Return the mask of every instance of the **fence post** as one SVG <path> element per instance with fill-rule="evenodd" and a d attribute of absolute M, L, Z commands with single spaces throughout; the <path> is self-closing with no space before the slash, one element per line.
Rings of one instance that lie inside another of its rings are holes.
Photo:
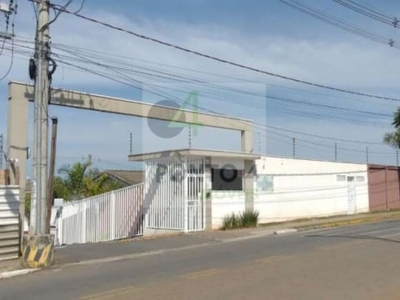
<path fill-rule="evenodd" d="M 63 222 L 62 211 L 61 214 L 59 218 L 58 217 L 56 226 L 57 232 L 58 246 L 62 246 L 63 244 Z"/>
<path fill-rule="evenodd" d="M 116 214 L 115 205 L 115 192 L 113 191 L 111 191 L 111 226 L 111 236 L 110 240 L 114 240 L 116 239 L 115 232 Z"/>
<path fill-rule="evenodd" d="M 81 232 L 82 232 L 81 239 L 82 237 L 81 243 L 85 243 L 87 242 L 86 239 L 87 238 L 86 235 L 86 216 L 87 206 L 87 202 L 85 199 L 81 204 L 80 206 L 82 215 Z"/>
<path fill-rule="evenodd" d="M 183 204 L 184 208 L 183 217 L 184 225 L 183 223 L 184 232 L 187 233 L 189 229 L 188 226 L 188 177 L 186 172 L 184 172 L 183 189 Z M 186 168 L 187 158 L 185 158 L 183 162 L 184 166 L 184 170 L 186 170 Z M 182 184 L 182 182 L 179 183 Z"/>

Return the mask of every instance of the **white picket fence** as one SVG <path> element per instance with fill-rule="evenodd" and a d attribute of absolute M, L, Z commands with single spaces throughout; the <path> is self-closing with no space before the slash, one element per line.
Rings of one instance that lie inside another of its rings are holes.
<path fill-rule="evenodd" d="M 143 235 L 143 221 L 144 215 L 143 210 L 143 183 L 100 195 L 66 204 L 63 208 L 61 217 L 58 220 L 57 232 L 58 244 L 63 245 L 86 243 L 92 243 L 108 241 L 137 236 Z"/>

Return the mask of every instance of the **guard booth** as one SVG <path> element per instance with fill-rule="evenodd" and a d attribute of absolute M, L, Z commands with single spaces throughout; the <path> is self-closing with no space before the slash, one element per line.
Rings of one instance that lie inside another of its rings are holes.
<path fill-rule="evenodd" d="M 145 163 L 145 179 L 143 209 L 146 235 L 152 231 L 177 231 L 190 232 L 216 228 L 220 225 L 224 216 L 233 212 L 243 212 L 249 199 L 245 190 L 245 177 L 251 180 L 255 173 L 255 167 L 244 167 L 251 165 L 255 166 L 254 161 L 261 157 L 250 153 L 192 149 L 184 149 L 133 155 L 129 156 L 130 161 L 140 161 Z"/>

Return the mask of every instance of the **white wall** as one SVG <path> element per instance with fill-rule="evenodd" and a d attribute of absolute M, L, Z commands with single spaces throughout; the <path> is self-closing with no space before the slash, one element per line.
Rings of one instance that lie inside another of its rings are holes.
<path fill-rule="evenodd" d="M 245 193 L 238 191 L 212 191 L 212 229 L 219 229 L 221 226 L 225 217 L 233 213 L 237 214 L 243 212 L 245 209 Z"/>
<path fill-rule="evenodd" d="M 272 190 L 264 191 L 258 191 L 256 182 L 255 185 L 255 210 L 259 211 L 260 215 L 260 223 L 278 222 L 293 219 L 330 216 L 347 214 L 351 212 L 358 213 L 369 211 L 367 164 L 357 164 L 302 160 L 282 158 L 264 157 L 256 161 L 257 175 L 271 175 L 272 181 Z M 346 181 L 338 181 L 337 174 L 356 177 L 363 176 L 364 182 L 354 182 L 355 196 L 354 206 L 351 206 L 349 200 L 349 183 Z"/>

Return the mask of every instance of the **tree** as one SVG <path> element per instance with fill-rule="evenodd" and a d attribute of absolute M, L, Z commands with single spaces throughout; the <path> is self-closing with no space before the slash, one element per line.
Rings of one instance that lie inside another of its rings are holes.
<path fill-rule="evenodd" d="M 400 149 L 400 106 L 394 114 L 392 125 L 395 127 L 395 132 L 387 133 L 384 135 L 383 142 L 397 149 Z"/>
<path fill-rule="evenodd" d="M 94 168 L 90 157 L 84 162 L 77 162 L 71 166 L 67 165 L 59 169 L 58 173 L 63 176 L 58 176 L 55 178 L 54 191 L 54 198 L 62 198 L 66 201 L 80 200 L 81 199 L 97 195 L 121 188 L 123 187 L 116 182 L 108 179 L 106 175 L 101 175 L 100 169 Z"/>
<path fill-rule="evenodd" d="M 85 185 L 88 177 L 93 177 L 97 173 L 96 170 L 91 170 L 92 162 L 90 157 L 84 162 L 78 162 L 72 165 L 73 166 L 66 165 L 62 167 L 58 170 L 58 174 L 65 176 L 56 178 L 55 183 L 55 191 L 62 195 L 65 200 L 78 200 L 86 197 L 87 192 L 87 188 Z"/>
<path fill-rule="evenodd" d="M 56 198 L 61 198 L 67 201 L 72 201 L 94 196 L 112 191 L 123 187 L 122 185 L 114 181 L 109 179 L 106 175 L 102 174 L 97 168 L 93 168 L 90 156 L 85 162 L 77 162 L 72 165 L 65 165 L 58 170 L 59 176 L 55 176 L 54 181 L 53 199 Z M 31 193 L 26 193 L 25 198 L 25 215 L 29 221 L 30 218 Z"/>

